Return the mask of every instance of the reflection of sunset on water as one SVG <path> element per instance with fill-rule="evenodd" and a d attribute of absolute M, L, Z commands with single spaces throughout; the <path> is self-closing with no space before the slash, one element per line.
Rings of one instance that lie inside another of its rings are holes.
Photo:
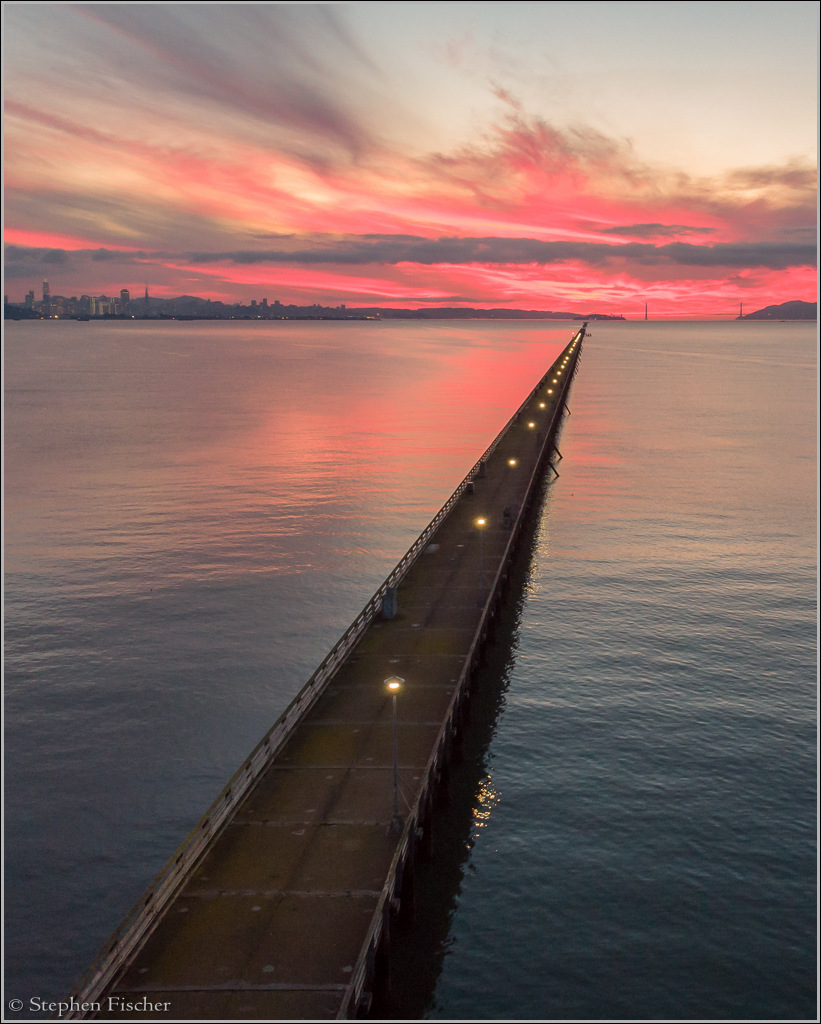
<path fill-rule="evenodd" d="M 150 553 L 170 546 L 181 554 L 201 549 L 204 575 L 229 575 L 240 568 L 228 559 L 212 561 L 217 518 L 239 498 L 243 507 L 232 522 L 233 547 L 268 551 L 267 568 L 288 567 L 294 534 L 301 536 L 299 564 L 317 566 L 325 556 L 308 553 L 307 540 L 313 532 L 320 548 L 345 550 L 349 544 L 380 548 L 379 533 L 349 537 L 349 518 L 378 523 L 389 505 L 392 509 L 380 530 L 401 529 L 402 541 L 386 542 L 385 559 L 392 557 L 431 517 L 510 417 L 569 338 L 574 326 L 488 323 L 477 333 L 474 324 L 281 323 L 247 325 L 199 324 L 66 325 L 74 343 L 64 402 L 85 409 L 70 433 L 61 425 L 69 410 L 57 403 L 29 430 L 50 470 L 18 488 L 22 507 L 15 527 L 19 543 L 31 529 L 44 557 L 66 556 L 58 537 L 42 531 L 43 520 L 67 513 L 65 494 L 76 494 L 70 516 L 86 537 L 130 538 L 130 549 Z M 28 373 L 37 374 L 57 356 L 44 325 L 31 327 Z M 166 520 L 167 509 L 184 495 L 200 509 L 175 536 Z M 31 474 L 27 462 L 15 460 L 15 440 L 7 448 L 7 480 L 21 480 Z M 103 489 L 106 501 L 87 503 L 82 497 L 91 488 Z M 150 502 L 150 529 L 142 522 Z M 243 330 L 241 346 L 235 343 L 236 330 Z"/>

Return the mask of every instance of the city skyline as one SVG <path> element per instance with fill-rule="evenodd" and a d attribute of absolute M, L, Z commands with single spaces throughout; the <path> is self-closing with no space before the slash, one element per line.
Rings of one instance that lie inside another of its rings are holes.
<path fill-rule="evenodd" d="M 41 298 L 37 300 L 33 288 L 27 292 L 22 303 L 4 296 L 4 314 L 6 318 L 19 319 L 35 314 L 47 318 L 131 317 L 138 318 L 165 316 L 200 319 L 255 316 L 261 319 L 317 318 L 354 319 L 385 317 L 445 319 L 468 318 L 579 320 L 628 319 L 678 319 L 676 315 L 649 316 L 649 306 L 645 302 L 643 315 L 626 317 L 622 314 L 607 314 L 591 309 L 585 312 L 577 310 L 526 310 L 507 307 L 468 307 L 463 305 L 448 307 L 348 306 L 345 302 L 332 306 L 317 302 L 306 304 L 288 304 L 276 299 L 269 303 L 268 297 L 230 303 L 189 295 L 160 298 L 150 296 L 147 284 L 142 295 L 132 298 L 129 289 L 122 288 L 117 296 L 95 295 L 92 290 L 71 297 L 51 293 L 49 280 L 44 279 L 41 284 Z M 817 303 L 800 300 L 789 300 L 752 311 L 748 308 L 746 318 L 742 302 L 734 309 L 709 319 L 781 319 L 804 320 L 817 318 Z"/>
<path fill-rule="evenodd" d="M 737 308 L 816 298 L 817 4 L 748 4 L 741 20 L 735 4 L 455 4 L 6 5 L 6 291 L 14 301 L 43 278 L 69 297 L 88 290 L 141 293 L 146 284 L 157 298 L 193 295 L 230 304 L 274 295 L 286 305 L 451 306 L 597 310 L 612 315 L 642 316 L 646 301 L 657 316 L 724 317 Z"/>

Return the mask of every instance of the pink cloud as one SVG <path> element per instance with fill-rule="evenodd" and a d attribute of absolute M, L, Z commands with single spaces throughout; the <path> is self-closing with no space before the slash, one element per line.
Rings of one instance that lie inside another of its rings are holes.
<path fill-rule="evenodd" d="M 124 253 L 122 273 L 134 273 L 125 256 L 144 250 L 144 273 L 170 294 L 179 286 L 215 298 L 261 288 L 284 301 L 407 305 L 419 303 L 506 305 L 531 308 L 594 308 L 608 313 L 643 304 L 647 295 L 671 310 L 713 312 L 742 291 L 761 295 L 760 303 L 815 295 L 815 271 L 791 253 L 810 235 L 815 221 L 814 171 L 799 165 L 738 171 L 718 181 L 703 181 L 643 165 L 629 145 L 583 128 L 561 131 L 508 102 L 509 114 L 474 143 L 449 153 L 415 157 L 369 140 L 354 163 L 349 156 L 319 161 L 249 133 L 234 138 L 193 128 L 174 142 L 171 121 L 156 132 L 97 127 L 11 99 L 8 106 L 7 242 L 20 246 L 74 250 L 112 247 Z M 181 258 L 186 250 L 224 252 L 263 250 L 276 246 L 276 258 L 248 266 L 228 257 L 205 263 Z M 576 244 L 564 254 L 500 256 L 505 238 L 520 252 L 526 243 Z M 747 256 L 752 243 L 779 254 L 785 269 L 768 269 Z M 228 87 L 207 76 L 197 79 L 196 91 Z M 379 255 L 396 249 L 408 238 L 408 257 Z M 285 262 L 289 249 L 304 256 L 302 264 Z M 366 256 L 350 255 L 358 238 Z M 191 78 L 193 65 L 174 70 Z"/>

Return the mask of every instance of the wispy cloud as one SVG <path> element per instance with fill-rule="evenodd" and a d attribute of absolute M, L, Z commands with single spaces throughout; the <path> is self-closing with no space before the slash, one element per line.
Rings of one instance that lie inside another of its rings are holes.
<path fill-rule="evenodd" d="M 366 121 L 356 113 L 357 83 L 378 77 L 378 67 L 354 41 L 332 6 L 244 5 L 240 8 L 221 5 L 200 5 L 193 13 L 183 5 L 80 4 L 75 9 L 118 34 L 132 50 L 142 50 L 154 76 L 153 89 L 166 90 L 178 100 L 182 95 L 199 106 L 243 120 L 253 119 L 277 134 L 277 144 L 320 166 L 325 166 L 335 150 L 357 159 L 375 145 Z M 136 67 L 140 84 L 145 89 L 145 68 Z M 288 132 L 295 133 L 288 146 Z"/>

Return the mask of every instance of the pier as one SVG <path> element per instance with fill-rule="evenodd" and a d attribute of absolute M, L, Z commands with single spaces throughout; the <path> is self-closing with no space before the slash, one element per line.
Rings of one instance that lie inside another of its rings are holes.
<path fill-rule="evenodd" d="M 455 744 L 469 714 L 471 680 L 494 628 L 521 528 L 557 455 L 556 439 L 587 324 L 582 326 L 490 446 L 193 829 L 72 991 L 67 1019 L 329 1019 L 365 1016 L 383 967 L 392 921 L 412 900 L 414 861 L 425 853 L 433 804 L 446 779 Z"/>

